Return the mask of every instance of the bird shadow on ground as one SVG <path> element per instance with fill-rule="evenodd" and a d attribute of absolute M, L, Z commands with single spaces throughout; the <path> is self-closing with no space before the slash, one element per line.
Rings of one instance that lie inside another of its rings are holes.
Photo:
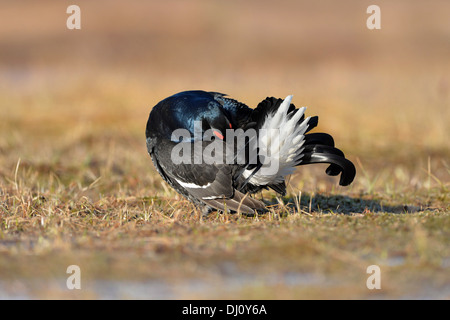
<path fill-rule="evenodd" d="M 283 198 L 284 207 L 288 208 L 289 211 L 298 211 L 299 205 L 302 212 L 311 213 L 332 213 L 345 214 L 366 213 L 370 212 L 377 213 L 391 213 L 395 214 L 408 213 L 413 213 L 425 210 L 426 208 L 410 205 L 393 205 L 383 204 L 383 201 L 378 199 L 365 199 L 361 197 L 352 197 L 344 195 L 330 195 L 330 196 L 318 194 L 319 195 L 303 194 L 299 204 L 298 198 L 292 197 L 287 197 Z M 280 205 L 280 201 L 274 198 L 267 203 L 268 208 L 272 206 L 275 208 Z"/>

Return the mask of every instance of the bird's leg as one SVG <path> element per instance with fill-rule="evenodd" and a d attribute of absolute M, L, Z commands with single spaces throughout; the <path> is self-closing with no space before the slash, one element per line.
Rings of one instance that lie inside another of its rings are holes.
<path fill-rule="evenodd" d="M 207 217 L 213 210 L 213 208 L 209 206 L 205 205 L 201 208 L 201 213 L 203 217 Z"/>

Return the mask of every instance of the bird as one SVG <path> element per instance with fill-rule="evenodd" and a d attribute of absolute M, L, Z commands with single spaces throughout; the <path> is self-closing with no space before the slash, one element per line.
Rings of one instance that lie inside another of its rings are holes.
<path fill-rule="evenodd" d="M 267 211 L 265 201 L 254 198 L 254 194 L 264 189 L 271 189 L 282 196 L 286 195 L 286 177 L 292 174 L 298 166 L 319 163 L 329 164 L 325 172 L 331 176 L 340 176 L 339 183 L 342 187 L 350 185 L 355 178 L 356 170 L 353 164 L 335 144 L 333 137 L 326 133 L 310 133 L 318 124 L 318 116 L 305 116 L 306 107 L 297 108 L 292 102 L 294 96 L 290 95 L 283 99 L 268 96 L 253 109 L 223 93 L 198 90 L 191 90 L 177 93 L 160 101 L 151 109 L 146 126 L 146 147 L 155 168 L 162 178 L 180 194 L 192 202 L 205 216 L 214 211 L 238 213 L 250 215 Z"/>

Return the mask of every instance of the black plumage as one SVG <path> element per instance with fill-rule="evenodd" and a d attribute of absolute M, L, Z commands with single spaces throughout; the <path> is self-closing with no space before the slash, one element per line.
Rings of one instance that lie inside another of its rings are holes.
<path fill-rule="evenodd" d="M 178 93 L 159 102 L 151 111 L 146 128 L 147 148 L 155 167 L 163 179 L 178 192 L 208 213 L 211 209 L 228 210 L 249 214 L 266 209 L 263 202 L 248 195 L 269 187 L 282 195 L 286 194 L 285 176 L 293 172 L 295 166 L 316 163 L 329 163 L 326 173 L 332 176 L 341 175 L 339 183 L 345 186 L 352 182 L 356 173 L 354 165 L 345 157 L 343 152 L 335 147 L 333 138 L 327 133 L 309 133 L 318 123 L 318 117 L 305 117 L 303 108 L 298 109 L 291 103 L 292 95 L 284 99 L 266 98 L 253 109 L 220 93 L 200 91 L 187 91 Z M 238 142 L 241 136 L 228 135 L 231 133 L 255 133 Z M 269 166 L 275 164 L 279 165 L 274 169 Z M 185 133 L 181 136 L 174 133 Z"/>

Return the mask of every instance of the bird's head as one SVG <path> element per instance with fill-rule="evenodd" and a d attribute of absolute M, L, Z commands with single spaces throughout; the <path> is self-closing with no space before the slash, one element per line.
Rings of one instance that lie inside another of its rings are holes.
<path fill-rule="evenodd" d="M 201 91 L 187 91 L 176 94 L 161 101 L 154 107 L 150 115 L 147 125 L 146 135 L 149 137 L 158 135 L 173 141 L 180 140 L 172 137 L 172 133 L 179 129 L 184 130 L 186 134 L 183 133 L 184 141 L 191 140 L 205 140 L 210 141 L 214 137 L 221 140 L 226 140 L 226 129 L 234 129 L 234 124 L 231 123 L 231 117 L 221 104 L 215 100 L 213 95 L 207 92 Z"/>
<path fill-rule="evenodd" d="M 213 103 L 209 108 L 202 113 L 199 118 L 200 118 L 203 136 L 203 140 L 210 141 L 214 137 L 224 141 L 226 138 L 226 129 L 233 129 L 233 126 L 228 117 L 225 110 L 219 105 Z"/>

